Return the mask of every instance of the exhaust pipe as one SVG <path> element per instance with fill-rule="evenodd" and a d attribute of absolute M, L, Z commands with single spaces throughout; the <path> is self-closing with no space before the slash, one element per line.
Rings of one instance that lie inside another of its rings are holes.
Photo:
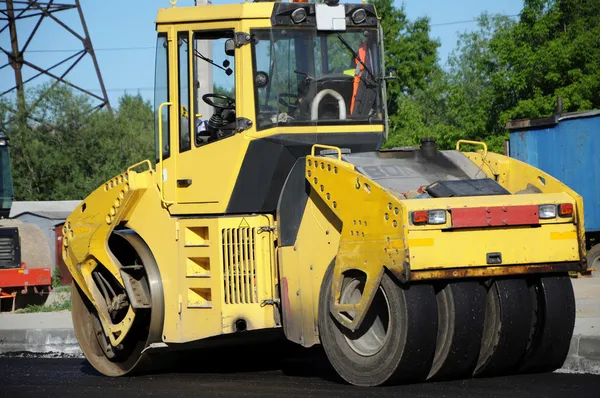
<path fill-rule="evenodd" d="M 420 150 L 424 157 L 431 157 L 435 156 L 437 151 L 436 138 L 432 137 L 421 138 L 421 146 Z"/>
<path fill-rule="evenodd" d="M 238 332 L 243 332 L 247 330 L 247 322 L 243 319 L 239 319 L 235 321 L 235 331 Z"/>

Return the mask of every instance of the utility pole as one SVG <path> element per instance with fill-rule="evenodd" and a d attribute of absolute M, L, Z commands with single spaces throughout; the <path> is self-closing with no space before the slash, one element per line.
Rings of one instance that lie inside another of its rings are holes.
<path fill-rule="evenodd" d="M 3 65 L 0 57 L 0 70 L 9 65 L 13 70 L 15 86 L 0 92 L 0 98 L 16 91 L 17 99 L 17 109 L 13 109 L 0 104 L 4 108 L 18 117 L 28 118 L 28 109 L 34 109 L 44 96 L 37 98 L 30 104 L 26 104 L 25 97 L 25 85 L 41 76 L 49 78 L 53 83 L 52 88 L 59 83 L 65 84 L 79 93 L 86 94 L 99 102 L 95 110 L 105 107 L 110 111 L 111 109 L 107 94 L 79 0 L 61 0 L 60 3 L 53 0 L 0 0 L 0 35 L 8 29 L 10 37 L 10 48 L 4 48 L 0 39 L 0 53 L 4 53 L 8 59 L 7 63 Z M 73 50 L 74 54 L 70 55 L 65 59 L 49 67 L 43 67 L 29 58 L 27 51 L 32 41 L 36 36 L 41 24 L 45 21 L 55 23 L 80 42 L 81 47 Z M 94 66 L 97 81 L 100 88 L 100 96 L 67 80 L 69 74 L 86 56 L 90 57 Z M 76 32 L 75 26 L 71 26 L 55 16 L 57 13 L 72 10 L 77 12 L 77 20 L 83 29 L 83 35 Z M 24 33 L 21 25 L 23 20 L 32 21 L 33 28 L 28 34 Z M 55 69 L 62 66 L 67 68 L 61 73 L 56 73 Z M 24 43 L 21 47 L 19 38 Z"/>
<path fill-rule="evenodd" d="M 194 75 L 194 83 L 199 93 L 206 93 L 213 92 L 213 70 L 211 65 L 199 58 L 195 59 L 196 71 Z M 199 40 L 194 43 L 195 49 L 206 57 L 212 60 L 212 40 Z M 203 114 L 202 119 L 207 120 L 212 114 L 212 108 L 202 100 L 200 94 L 197 97 L 197 102 L 195 105 L 196 114 Z M 212 4 L 212 0 L 195 0 L 195 6 L 204 6 Z"/>
<path fill-rule="evenodd" d="M 15 80 L 18 98 L 18 115 L 24 115 L 25 109 L 25 101 L 23 85 L 22 70 L 22 56 L 19 50 L 18 40 L 13 0 L 6 0 L 7 8 L 6 13 L 8 17 L 8 25 L 12 52 L 9 55 L 9 65 L 13 68 L 15 76 Z"/>

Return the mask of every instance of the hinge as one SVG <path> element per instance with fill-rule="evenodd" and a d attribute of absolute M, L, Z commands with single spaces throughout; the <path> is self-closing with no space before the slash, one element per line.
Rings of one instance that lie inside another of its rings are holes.
<path fill-rule="evenodd" d="M 178 296 L 178 314 L 181 315 L 182 311 L 182 296 L 180 293 Z"/>
<path fill-rule="evenodd" d="M 243 32 L 236 32 L 235 35 L 234 41 L 237 48 L 241 47 L 252 42 L 256 44 L 259 40 L 256 40 L 255 36 L 256 35 Z"/>
<path fill-rule="evenodd" d="M 176 241 L 179 241 L 179 230 L 180 232 L 179 225 L 179 221 L 176 220 L 175 222 L 176 232 L 175 230 L 176 234 Z"/>

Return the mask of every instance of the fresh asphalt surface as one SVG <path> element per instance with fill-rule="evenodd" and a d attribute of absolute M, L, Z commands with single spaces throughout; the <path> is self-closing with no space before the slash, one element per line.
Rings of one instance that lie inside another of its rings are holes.
<path fill-rule="evenodd" d="M 294 356 L 279 360 L 237 350 L 232 352 L 199 352 L 164 373 L 133 377 L 109 378 L 100 375 L 83 359 L 34 358 L 28 357 L 0 357 L 0 397 L 101 397 L 105 398 L 158 396 L 163 397 L 235 397 L 239 396 L 260 397 L 495 397 L 578 397 L 600 397 L 600 376 L 556 373 L 538 374 L 424 383 L 390 387 L 360 388 L 347 385 L 336 380 L 322 353 L 317 351 L 302 357 Z"/>

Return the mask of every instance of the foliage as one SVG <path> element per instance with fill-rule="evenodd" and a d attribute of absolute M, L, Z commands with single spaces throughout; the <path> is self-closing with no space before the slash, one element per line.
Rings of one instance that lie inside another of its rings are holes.
<path fill-rule="evenodd" d="M 525 0 L 519 20 L 513 21 L 503 16 L 491 16 L 484 13 L 479 19 L 479 30 L 460 35 L 458 47 L 450 58 L 450 70 L 448 76 L 447 98 L 448 124 L 454 128 L 441 141 L 446 144 L 461 137 L 486 141 L 493 151 L 502 151 L 503 141 L 509 137 L 505 126 L 507 121 L 522 118 L 538 118 L 552 115 L 556 110 L 558 97 L 563 98 L 563 112 L 588 110 L 600 107 L 600 9 L 594 0 Z"/>
<path fill-rule="evenodd" d="M 93 112 L 93 107 L 85 97 L 77 95 L 67 87 L 61 86 L 51 89 L 43 86 L 29 93 L 29 99 L 43 95 L 35 108 L 29 110 L 30 120 L 37 121 L 23 123 L 18 116 L 4 122 L 5 134 L 10 137 L 12 166 L 16 200 L 65 200 L 82 199 L 108 179 L 124 170 L 127 166 L 147 158 L 152 159 L 154 150 L 153 119 L 151 106 L 139 96 L 121 96 L 118 108 L 112 115 L 107 109 Z"/>
<path fill-rule="evenodd" d="M 15 313 L 32 313 L 47 312 L 68 311 L 72 311 L 72 303 L 70 299 L 57 303 L 55 303 L 47 306 L 43 305 L 29 305 L 24 308 L 15 311 Z"/>
<path fill-rule="evenodd" d="M 430 27 L 428 18 L 420 18 L 413 21 L 408 20 L 403 6 L 396 8 L 392 0 L 371 0 L 382 20 L 386 74 L 396 77 L 386 83 L 390 136 L 384 146 L 389 147 L 407 145 L 418 142 L 419 138 L 431 134 L 431 125 L 437 123 L 436 119 L 431 119 L 426 104 L 434 91 L 440 90 L 443 74 L 438 64 L 437 50 L 440 45 L 439 41 L 430 38 Z M 438 94 L 431 99 L 439 98 Z"/>
<path fill-rule="evenodd" d="M 441 148 L 451 148 L 459 138 L 486 141 L 490 150 L 500 152 L 508 135 L 505 125 L 508 120 L 549 116 L 555 112 L 558 97 L 563 98 L 563 112 L 570 112 L 600 108 L 600 10 L 597 0 L 525 0 L 519 19 L 515 20 L 502 16 L 481 14 L 475 31 L 460 34 L 457 49 L 450 55 L 447 70 L 440 68 L 437 53 L 440 43 L 430 37 L 430 24 L 427 18 L 408 20 L 403 6 L 395 7 L 393 0 L 368 0 L 376 6 L 383 25 L 386 73 L 397 77 L 387 83 L 390 136 L 383 146 L 390 147 L 419 144 L 421 137 L 435 136 Z M 130 165 L 144 159 L 154 159 L 153 115 L 151 106 L 139 96 L 123 96 L 114 114 L 102 109 L 92 114 L 92 106 L 85 97 L 78 96 L 63 85 L 51 90 L 44 86 L 27 93 L 27 103 L 44 93 L 42 100 L 27 110 L 28 114 L 14 117 L 5 110 L 16 105 L 0 97 L 0 128 L 10 137 L 16 200 L 47 200 L 82 199 L 98 186 Z M 343 67 L 348 53 L 331 54 L 335 64 Z M 24 122 L 25 116 L 29 116 L 37 122 Z M 228 93 L 225 88 L 219 87 L 216 91 Z M 286 49 L 281 47 L 282 60 Z"/>

